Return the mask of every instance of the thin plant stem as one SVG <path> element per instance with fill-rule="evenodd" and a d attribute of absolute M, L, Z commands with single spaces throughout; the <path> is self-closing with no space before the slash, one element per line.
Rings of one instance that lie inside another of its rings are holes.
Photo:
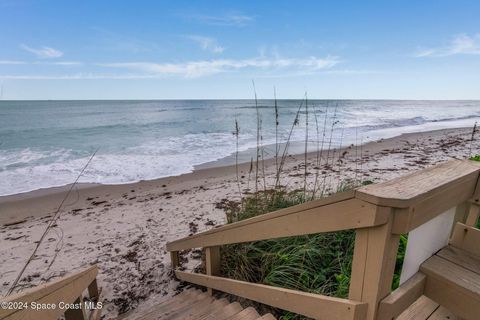
<path fill-rule="evenodd" d="M 236 148 L 235 159 L 236 177 L 237 183 L 240 199 L 241 201 L 242 199 L 242 194 L 240 182 L 239 173 L 239 166 L 238 162 L 239 150 L 239 139 L 240 129 L 239 125 L 238 120 L 239 119 L 235 118 L 235 130 L 234 134 L 236 138 Z M 242 201 L 239 202 L 242 203 Z"/>
<path fill-rule="evenodd" d="M 259 170 L 258 163 L 260 155 L 260 118 L 258 105 L 257 94 L 255 86 L 255 82 L 252 80 L 253 87 L 254 91 L 255 100 L 256 118 L 257 122 L 256 141 L 256 150 L 255 171 L 255 197 L 256 205 L 258 205 L 258 182 Z"/>
<path fill-rule="evenodd" d="M 307 192 L 307 184 L 308 166 L 308 162 L 307 164 L 308 158 L 308 124 L 309 126 L 308 119 L 308 100 L 307 93 L 305 93 L 305 127 L 306 125 L 305 131 L 304 160 L 304 181 L 303 194 L 304 198 L 306 198 Z"/>
<path fill-rule="evenodd" d="M 330 156 L 330 152 L 332 145 L 332 141 L 334 130 L 335 125 L 336 123 L 336 119 L 338 107 L 338 103 L 336 103 L 333 116 L 330 130 L 330 134 L 327 152 L 326 159 L 326 166 L 328 170 L 328 165 Z M 325 193 L 326 188 L 326 184 L 327 174 L 325 174 L 324 177 L 322 184 L 322 188 L 321 197 L 323 197 Z M 332 158 L 332 165 L 333 163 L 333 156 Z"/>
<path fill-rule="evenodd" d="M 472 147 L 475 136 L 475 134 L 477 130 L 477 122 L 475 122 L 473 127 L 470 141 L 469 151 L 469 155 L 471 158 L 472 154 Z"/>
<path fill-rule="evenodd" d="M 278 171 L 278 159 L 279 151 L 278 136 L 279 118 L 279 114 L 277 100 L 276 93 L 276 89 L 274 86 L 274 100 L 275 120 L 275 159 L 276 171 Z"/>
<path fill-rule="evenodd" d="M 299 124 L 299 116 L 301 109 L 302 109 L 304 100 L 302 98 L 302 100 L 296 113 L 294 121 L 290 129 L 285 146 L 283 150 L 281 159 L 278 170 L 277 169 L 275 184 L 275 188 L 279 188 L 280 186 L 280 178 L 282 170 L 286 160 L 287 155 L 291 137 L 293 132 L 294 127 Z"/>

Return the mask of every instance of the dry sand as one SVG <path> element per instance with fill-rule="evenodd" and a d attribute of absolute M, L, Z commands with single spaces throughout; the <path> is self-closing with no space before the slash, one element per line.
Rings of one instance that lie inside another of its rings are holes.
<path fill-rule="evenodd" d="M 225 223 L 225 214 L 219 205 L 223 201 L 240 199 L 234 166 L 200 169 L 180 176 L 122 185 L 80 185 L 68 198 L 55 228 L 51 230 L 34 260 L 27 269 L 21 282 L 22 287 L 32 286 L 73 271 L 81 267 L 96 263 L 100 270 L 98 279 L 106 300 L 106 305 L 102 313 L 111 319 L 119 312 L 160 301 L 175 293 L 178 285 L 169 272 L 170 262 L 165 247 L 166 242 L 200 232 Z M 359 148 L 349 148 L 329 153 L 328 166 L 324 158 L 319 170 L 321 183 L 325 181 L 326 191 L 335 190 L 337 185 L 349 179 L 382 181 L 453 158 L 465 159 L 469 154 L 471 129 L 449 129 L 430 132 L 406 134 L 393 138 L 369 143 Z M 65 194 L 67 187 L 36 191 L 12 196 L 0 197 L 0 262 L 1 290 L 4 295 L 20 270 Z M 302 156 L 288 156 L 281 183 L 291 190 L 303 187 L 304 160 Z M 253 191 L 255 183 L 252 177 L 248 180 L 250 164 L 242 164 L 240 168 L 241 188 L 244 192 Z M 268 159 L 265 163 L 267 187 L 272 186 L 276 162 Z M 316 154 L 310 154 L 308 162 L 308 180 L 311 187 L 316 171 Z M 186 256 L 190 268 L 200 263 L 199 251 L 191 251 Z M 480 141 L 474 141 L 472 147 L 473 153 L 480 151 Z M 48 267 L 57 248 L 59 253 L 49 270 Z M 258 181 L 262 190 L 263 177 Z"/>

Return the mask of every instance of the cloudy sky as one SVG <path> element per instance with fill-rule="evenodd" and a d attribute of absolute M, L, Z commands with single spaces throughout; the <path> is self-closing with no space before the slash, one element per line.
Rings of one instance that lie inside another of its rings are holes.
<path fill-rule="evenodd" d="M 3 88 L 3 99 L 200 99 L 249 98 L 253 96 L 252 83 L 254 79 L 260 98 L 272 98 L 274 85 L 279 98 L 301 98 L 306 90 L 311 98 L 480 99 L 480 1 L 245 1 L 78 1 L 0 0 L 0 84 Z"/>

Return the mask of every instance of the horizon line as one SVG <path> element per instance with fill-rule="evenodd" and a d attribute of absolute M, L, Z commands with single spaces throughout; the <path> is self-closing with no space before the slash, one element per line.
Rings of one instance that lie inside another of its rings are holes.
<path fill-rule="evenodd" d="M 106 101 L 214 101 L 237 100 L 255 100 L 255 98 L 154 98 L 150 99 L 136 98 L 129 98 L 125 99 L 115 98 L 93 98 L 91 99 L 0 99 L 0 102 L 36 101 Z M 435 101 L 480 101 L 480 97 L 472 99 L 460 98 L 461 99 L 453 98 L 444 99 L 426 98 L 421 99 L 417 98 L 308 98 L 308 100 L 320 100 L 329 101 L 333 100 L 352 101 L 357 101 L 361 100 L 368 101 Z M 306 98 L 277 98 L 276 101 L 289 100 L 300 101 Z M 256 100 L 270 100 L 274 101 L 274 98 L 259 98 Z"/>

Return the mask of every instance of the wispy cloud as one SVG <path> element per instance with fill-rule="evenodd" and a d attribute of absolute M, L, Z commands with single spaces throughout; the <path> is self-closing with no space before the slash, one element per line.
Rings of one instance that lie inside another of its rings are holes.
<path fill-rule="evenodd" d="M 270 70 L 289 69 L 306 69 L 310 71 L 315 71 L 332 68 L 340 62 L 339 58 L 330 56 L 325 58 L 310 57 L 305 59 L 277 58 L 273 59 L 262 58 L 242 59 L 244 60 L 223 59 L 187 62 L 183 63 L 165 63 L 135 62 L 113 63 L 98 64 L 99 66 L 111 68 L 121 68 L 158 75 L 176 75 L 188 78 L 193 78 L 221 73 L 252 69 Z"/>
<path fill-rule="evenodd" d="M 0 75 L 0 79 L 13 80 L 88 80 L 107 79 L 120 80 L 127 79 L 125 80 L 134 79 L 142 79 L 159 78 L 151 75 L 141 74 L 129 74 L 97 73 L 76 73 L 72 74 L 42 75 L 29 74 L 21 75 Z"/>
<path fill-rule="evenodd" d="M 79 66 L 84 64 L 82 62 L 74 61 L 37 61 L 29 62 L 31 61 L 10 60 L 0 60 L 0 65 L 47 65 L 68 66 Z"/>
<path fill-rule="evenodd" d="M 50 65 L 67 66 L 78 66 L 83 64 L 82 62 L 74 61 L 57 61 L 53 62 L 36 62 L 33 64 L 45 64 Z"/>
<path fill-rule="evenodd" d="M 45 46 L 43 46 L 40 48 L 33 48 L 28 46 L 24 44 L 23 43 L 20 47 L 25 50 L 36 55 L 39 58 L 58 58 L 62 56 L 63 56 L 63 52 L 53 48 Z"/>
<path fill-rule="evenodd" d="M 81 72 L 73 74 L 20 74 L 0 75 L 0 79 L 35 80 L 66 80 L 99 79 L 150 79 L 170 77 L 197 78 L 221 73 L 244 72 L 245 75 L 249 72 L 255 76 L 272 76 L 279 77 L 304 74 L 313 74 L 321 72 L 335 71 L 331 69 L 342 61 L 336 56 L 328 56 L 324 58 L 320 58 L 312 56 L 307 58 L 287 58 L 275 57 L 273 58 L 261 57 L 246 59 L 220 59 L 193 61 L 189 61 L 181 63 L 128 62 L 108 63 L 97 63 L 89 64 L 78 62 L 59 61 L 51 62 L 36 61 L 36 62 L 25 62 L 33 65 L 38 64 L 58 65 L 62 66 L 79 65 L 85 65 L 91 67 L 97 67 L 97 71 L 87 72 Z M 112 70 L 112 72 L 103 72 L 107 70 Z"/>
<path fill-rule="evenodd" d="M 217 40 L 213 38 L 203 36 L 192 35 L 188 36 L 187 37 L 187 38 L 197 43 L 202 49 L 202 50 L 209 51 L 215 53 L 222 53 L 225 49 L 225 48 L 218 44 Z"/>
<path fill-rule="evenodd" d="M 9 60 L 0 60 L 0 65 L 18 65 L 25 64 L 27 63 L 23 61 Z"/>
<path fill-rule="evenodd" d="M 242 27 L 247 25 L 254 21 L 254 17 L 242 14 L 235 13 L 227 14 L 218 16 L 204 15 L 195 15 L 190 17 L 193 19 L 206 24 L 220 26 L 231 26 Z"/>
<path fill-rule="evenodd" d="M 423 48 L 418 50 L 414 55 L 416 57 L 443 57 L 462 54 L 467 55 L 480 55 L 480 33 L 470 36 L 466 34 L 460 34 L 454 37 L 448 45 L 442 47 L 432 48 Z"/>

